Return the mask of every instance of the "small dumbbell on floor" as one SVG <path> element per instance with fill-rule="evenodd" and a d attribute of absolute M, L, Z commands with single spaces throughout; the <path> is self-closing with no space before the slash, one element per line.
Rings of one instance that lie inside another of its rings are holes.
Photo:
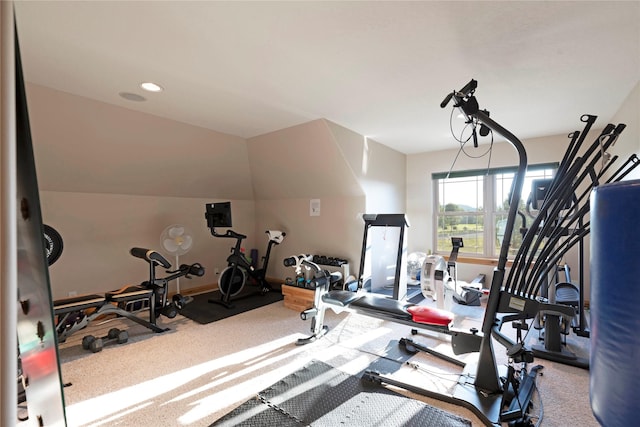
<path fill-rule="evenodd" d="M 90 350 L 94 353 L 102 351 L 103 347 L 107 344 L 114 342 L 121 344 L 128 342 L 128 331 L 122 331 L 117 328 L 113 328 L 108 331 L 107 336 L 103 337 L 96 337 L 92 335 L 85 336 L 82 341 L 82 347 L 86 350 Z"/>

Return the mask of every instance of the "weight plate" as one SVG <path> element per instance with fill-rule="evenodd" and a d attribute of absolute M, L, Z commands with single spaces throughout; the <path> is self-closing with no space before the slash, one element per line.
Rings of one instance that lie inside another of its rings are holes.
<path fill-rule="evenodd" d="M 53 227 L 43 224 L 44 230 L 44 242 L 46 254 L 48 265 L 51 265 L 56 262 L 62 253 L 63 249 L 63 241 L 61 236 Z"/>

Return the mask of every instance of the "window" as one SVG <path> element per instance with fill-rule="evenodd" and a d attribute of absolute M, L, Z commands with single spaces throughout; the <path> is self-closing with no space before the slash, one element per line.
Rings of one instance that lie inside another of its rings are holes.
<path fill-rule="evenodd" d="M 435 215 L 434 227 L 437 231 L 434 235 L 434 245 L 437 253 L 448 254 L 452 249 L 451 237 L 462 237 L 464 245 L 458 253 L 470 256 L 493 258 L 498 257 L 505 232 L 509 207 L 511 189 L 517 168 L 497 168 L 479 170 L 455 172 L 433 174 Z M 549 164 L 529 166 L 524 182 L 519 207 L 519 212 L 514 225 L 509 253 L 510 257 L 516 253 L 522 241 L 521 227 L 525 229 L 533 219 L 527 212 L 527 202 L 534 180 L 552 178 L 559 164 Z"/>

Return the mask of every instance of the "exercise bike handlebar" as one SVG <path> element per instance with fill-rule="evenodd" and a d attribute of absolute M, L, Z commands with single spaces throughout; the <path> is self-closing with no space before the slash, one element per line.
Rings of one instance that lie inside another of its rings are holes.
<path fill-rule="evenodd" d="M 239 239 L 241 240 L 246 238 L 247 236 L 236 232 L 232 230 L 227 230 L 225 234 L 220 234 L 216 232 L 214 228 L 211 228 L 211 232 L 213 236 L 223 238 L 230 238 Z"/>
<path fill-rule="evenodd" d="M 171 266 L 170 262 L 159 253 L 156 251 L 143 248 L 135 247 L 130 250 L 131 255 L 135 257 L 140 258 L 150 263 L 155 263 L 162 266 L 164 268 L 170 268 Z"/>

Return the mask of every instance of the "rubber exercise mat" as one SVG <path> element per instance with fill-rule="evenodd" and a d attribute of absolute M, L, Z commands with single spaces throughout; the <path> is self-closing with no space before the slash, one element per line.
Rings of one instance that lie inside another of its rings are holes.
<path fill-rule="evenodd" d="M 347 374 L 320 361 L 313 361 L 306 366 L 272 385 L 215 422 L 210 426 L 276 426 L 283 427 L 304 425 L 317 427 L 352 426 L 418 426 L 463 427 L 472 426 L 470 421 L 427 404 L 401 395 L 381 386 L 367 387 L 363 386 L 359 378 Z"/>
<path fill-rule="evenodd" d="M 180 312 L 181 315 L 201 324 L 206 324 L 229 317 L 257 308 L 282 300 L 283 296 L 279 289 L 275 289 L 263 295 L 258 294 L 240 298 L 232 299 L 231 303 L 232 307 L 228 308 L 218 304 L 210 303 L 209 300 L 220 300 L 220 293 L 217 291 L 196 295 L 193 298 Z"/>

